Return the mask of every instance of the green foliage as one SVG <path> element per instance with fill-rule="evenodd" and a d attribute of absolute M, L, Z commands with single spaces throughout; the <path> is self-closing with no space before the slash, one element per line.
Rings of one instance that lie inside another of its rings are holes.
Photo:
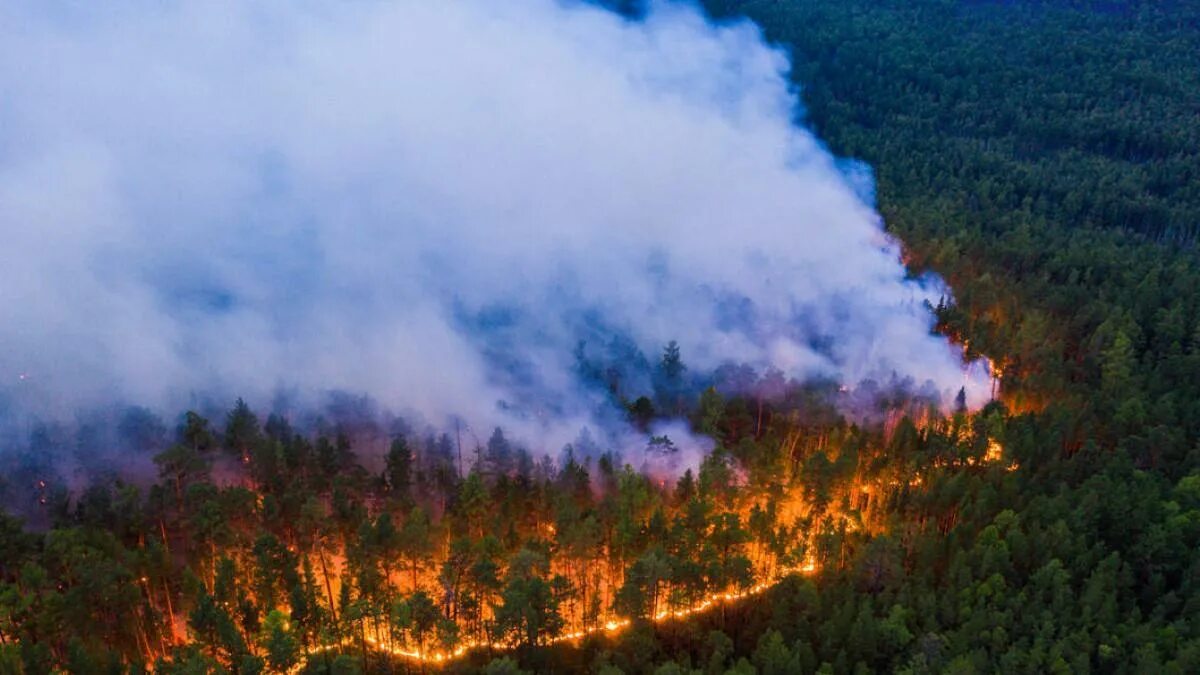
<path fill-rule="evenodd" d="M 523 670 L 515 660 L 509 657 L 501 657 L 490 661 L 483 669 L 484 675 L 526 675 L 529 671 Z"/>
<path fill-rule="evenodd" d="M 286 672 L 298 661 L 300 654 L 299 650 L 300 646 L 299 642 L 289 628 L 287 615 L 278 610 L 272 610 L 267 616 L 263 625 L 260 639 L 266 655 L 266 663 L 276 672 Z"/>

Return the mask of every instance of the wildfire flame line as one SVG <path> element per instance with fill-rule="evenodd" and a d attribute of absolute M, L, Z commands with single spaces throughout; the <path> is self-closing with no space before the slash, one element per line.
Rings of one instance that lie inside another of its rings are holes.
<path fill-rule="evenodd" d="M 810 559 L 802 565 L 784 569 L 768 581 L 761 582 L 743 591 L 713 594 L 693 605 L 678 609 L 660 611 L 651 618 L 654 623 L 663 623 L 700 614 L 719 606 L 762 594 L 791 574 L 812 575 L 816 570 L 816 563 Z M 473 650 L 484 648 L 499 650 L 515 649 L 516 643 L 469 641 L 465 642 L 451 651 L 418 651 L 384 645 L 371 636 L 363 639 L 374 649 L 395 656 L 426 663 L 443 663 L 461 658 Z M 612 619 L 594 628 L 558 635 L 548 640 L 546 644 L 558 644 L 577 641 L 590 635 L 619 632 L 632 624 L 631 619 Z M 347 637 L 338 642 L 311 648 L 304 653 L 307 659 L 331 651 L 354 646 L 356 638 Z M 299 674 L 307 663 L 303 661 L 288 671 L 292 675 Z"/>
<path fill-rule="evenodd" d="M 410 650 L 383 644 L 374 637 L 347 637 L 335 643 L 308 648 L 305 652 L 306 659 L 292 668 L 289 673 L 296 675 L 302 671 L 308 659 L 327 652 L 345 648 L 352 648 L 360 639 L 370 645 L 373 649 L 390 655 L 424 663 L 441 664 L 461 658 L 473 650 L 487 648 L 500 651 L 510 650 L 516 647 L 516 642 L 502 642 L 466 641 L 451 651 Z M 812 575 L 817 569 L 815 562 L 810 558 L 802 565 L 784 568 L 769 579 L 742 591 L 713 594 L 690 606 L 657 612 L 651 619 L 654 623 L 663 623 L 700 614 L 719 606 L 759 595 L 778 584 L 781 580 L 792 574 Z M 610 619 L 604 623 L 593 628 L 559 635 L 547 640 L 545 644 L 558 644 L 577 641 L 590 635 L 619 632 L 632 624 L 631 619 Z M 989 438 L 986 454 L 978 464 L 997 464 L 1003 460 L 1004 450 L 998 441 Z M 920 486 L 924 481 L 918 473 L 909 482 L 909 486 Z M 1018 468 L 1017 463 L 1013 462 L 1004 468 L 1011 472 Z M 862 486 L 861 491 L 870 493 L 870 486 Z M 973 466 L 978 463 L 972 458 L 966 464 Z"/>

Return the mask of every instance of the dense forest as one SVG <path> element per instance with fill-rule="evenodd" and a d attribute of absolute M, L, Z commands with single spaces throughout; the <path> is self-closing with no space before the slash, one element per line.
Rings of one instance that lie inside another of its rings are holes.
<path fill-rule="evenodd" d="M 937 308 L 940 329 L 997 364 L 999 399 L 977 412 L 940 413 L 902 391 L 885 391 L 868 420 L 843 415 L 836 384 L 785 382 L 774 372 L 686 373 L 686 355 L 669 345 L 655 361 L 657 395 L 622 403 L 635 427 L 681 413 L 716 446 L 693 472 L 655 476 L 586 433 L 552 458 L 529 452 L 496 428 L 479 437 L 394 424 L 377 428 L 258 414 L 240 401 L 218 415 L 187 412 L 167 424 L 139 410 L 124 415 L 116 434 L 147 459 L 154 475 L 143 482 L 99 481 L 71 492 L 54 474 L 55 430 L 36 429 L 30 454 L 3 457 L 2 496 L 31 499 L 45 529 L 28 528 L 16 515 L 0 518 L 0 673 L 515 672 L 681 673 L 1022 672 L 1196 672 L 1200 667 L 1200 271 L 1194 247 L 1200 218 L 1200 11 L 1187 3 L 794 0 L 708 1 L 717 17 L 748 15 L 792 54 L 807 120 L 838 154 L 863 160 L 876 171 L 878 207 L 915 270 L 933 269 L 948 280 L 956 299 Z M 674 453 L 671 438 L 647 436 L 646 453 Z"/>
<path fill-rule="evenodd" d="M 470 660 L 510 650 L 538 668 L 561 667 L 571 656 L 538 649 L 708 613 L 724 617 L 742 598 L 760 594 L 785 575 L 810 575 L 866 565 L 866 588 L 876 592 L 901 574 L 898 565 L 910 543 L 887 544 L 875 537 L 923 523 L 946 533 L 959 516 L 934 487 L 975 474 L 1011 475 L 1017 467 L 1003 455 L 1004 412 L 997 404 L 974 416 L 961 409 L 948 417 L 898 389 L 879 399 L 882 418 L 868 426 L 849 423 L 837 413 L 838 386 L 779 385 L 778 373 L 728 372 L 693 401 L 676 386 L 686 368 L 676 347 L 668 345 L 658 366 L 663 382 L 655 396 L 627 403 L 632 422 L 654 417 L 685 400 L 694 426 L 720 443 L 696 468 L 676 477 L 634 467 L 585 431 L 556 458 L 536 457 L 495 429 L 485 442 L 464 448 L 458 434 L 413 434 L 398 420 L 383 432 L 391 439 L 377 471 L 350 438 L 376 436 L 381 429 L 334 423 L 308 438 L 275 413 L 263 422 L 240 400 L 218 426 L 190 411 L 174 431 L 137 410 L 122 419 L 147 448 L 166 447 L 153 456 L 159 479 L 145 491 L 120 480 L 94 482 L 74 498 L 62 486 L 38 492 L 53 527 L 45 534 L 24 533 L 14 520 L 5 520 L 5 583 L 0 601 L 6 667 L 19 671 L 122 672 L 122 664 L 142 664 L 159 672 L 253 672 L 410 669 L 464 654 Z M 60 480 L 54 468 L 27 456 L 9 471 L 17 484 Z M 680 452 L 667 436 L 648 436 L 644 455 Z M 724 396 L 730 377 L 749 378 L 752 395 Z M 936 549 L 912 553 L 937 558 Z"/>

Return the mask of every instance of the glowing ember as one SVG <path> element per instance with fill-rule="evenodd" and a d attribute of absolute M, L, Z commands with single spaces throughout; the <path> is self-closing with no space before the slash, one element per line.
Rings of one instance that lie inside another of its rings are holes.
<path fill-rule="evenodd" d="M 992 463 L 1001 461 L 1003 457 L 1003 448 L 995 439 L 989 439 L 987 449 L 985 456 L 985 461 Z"/>

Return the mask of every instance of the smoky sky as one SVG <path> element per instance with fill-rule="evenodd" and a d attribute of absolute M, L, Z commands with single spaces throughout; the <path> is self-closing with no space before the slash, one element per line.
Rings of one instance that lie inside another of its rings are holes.
<path fill-rule="evenodd" d="M 549 0 L 397 2 L 0 3 L 0 394 L 6 407 L 49 415 L 120 399 L 170 411 L 203 396 L 237 396 L 264 405 L 284 391 L 301 398 L 330 390 L 362 392 L 392 408 L 439 420 L 452 413 L 486 424 L 525 424 L 527 434 L 592 416 L 595 402 L 577 383 L 576 355 L 621 343 L 655 359 L 666 341 L 678 340 L 690 373 L 731 362 L 777 368 L 794 378 L 911 378 L 950 398 L 966 383 L 972 404 L 987 397 L 984 379 L 964 373 L 960 350 L 930 332 L 933 318 L 923 303 L 945 292 L 934 283 L 910 279 L 869 200 L 870 181 L 862 166 L 834 158 L 814 135 L 797 124 L 801 96 L 788 82 L 789 59 L 748 22 L 714 25 L 690 5 L 656 4 L 636 22 L 587 4 Z"/>

